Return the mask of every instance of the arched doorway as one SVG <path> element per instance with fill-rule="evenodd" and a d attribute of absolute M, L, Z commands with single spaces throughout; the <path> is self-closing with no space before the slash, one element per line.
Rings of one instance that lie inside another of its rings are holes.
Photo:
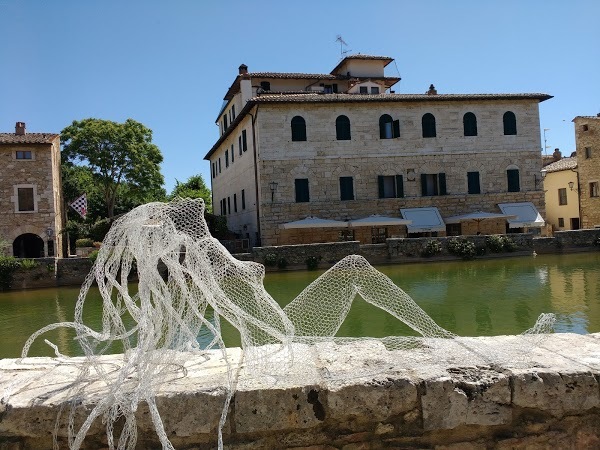
<path fill-rule="evenodd" d="M 39 258 L 44 256 L 44 241 L 37 235 L 30 233 L 19 235 L 13 242 L 13 256 L 21 258 Z"/>

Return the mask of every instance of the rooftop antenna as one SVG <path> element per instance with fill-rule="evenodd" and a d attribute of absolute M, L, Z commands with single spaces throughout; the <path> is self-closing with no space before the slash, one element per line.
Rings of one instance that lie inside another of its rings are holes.
<path fill-rule="evenodd" d="M 340 43 L 340 57 L 343 58 L 347 53 L 351 51 L 351 50 L 347 48 L 349 46 L 348 45 L 343 39 L 341 35 L 337 35 L 335 41 Z"/>

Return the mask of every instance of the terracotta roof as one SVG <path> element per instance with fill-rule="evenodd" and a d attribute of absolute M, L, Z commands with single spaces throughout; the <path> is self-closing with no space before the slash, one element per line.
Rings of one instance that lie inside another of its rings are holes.
<path fill-rule="evenodd" d="M 327 74 L 298 73 L 294 73 L 266 72 L 249 72 L 248 75 L 252 78 L 264 78 L 287 79 L 346 79 L 347 77 L 337 75 Z"/>
<path fill-rule="evenodd" d="M 577 159 L 573 157 L 569 157 L 567 158 L 563 158 L 559 160 L 549 164 L 544 167 L 543 170 L 549 173 L 552 172 L 556 172 L 566 170 L 575 169 L 577 166 Z"/>
<path fill-rule="evenodd" d="M 542 101 L 552 98 L 553 96 L 541 93 L 509 94 L 440 94 L 436 95 L 418 94 L 381 94 L 377 95 L 365 94 L 315 94 L 309 93 L 293 94 L 288 93 L 284 94 L 262 94 L 247 101 L 243 108 L 205 156 L 204 160 L 208 160 L 225 139 L 235 130 L 236 126 L 255 105 L 273 103 L 332 103 L 355 102 L 403 102 L 426 101 L 458 101 L 481 100 L 508 100 L 531 99 Z"/>
<path fill-rule="evenodd" d="M 365 60 L 378 60 L 385 61 L 384 68 L 395 59 L 390 57 L 384 56 L 366 55 L 360 54 L 356 54 L 354 55 L 349 55 L 343 58 L 335 67 L 331 72 L 332 74 L 336 72 L 339 68 L 341 66 L 348 60 L 356 59 Z"/>
<path fill-rule="evenodd" d="M 23 135 L 18 135 L 14 133 L 0 133 L 0 144 L 51 144 L 60 134 L 48 133 L 27 133 Z"/>
<path fill-rule="evenodd" d="M 576 119 L 591 119 L 600 120 L 600 115 L 596 116 L 577 116 L 572 120 L 574 121 Z"/>
<path fill-rule="evenodd" d="M 306 94 L 291 94 L 275 95 L 263 94 L 259 97 L 255 97 L 249 100 L 250 102 L 263 103 L 327 103 L 350 102 L 410 102 L 461 101 L 484 100 L 508 100 L 533 99 L 543 101 L 553 98 L 550 95 L 541 93 L 505 94 L 439 94 L 435 95 L 421 94 L 379 94 L 375 95 L 369 94 L 317 94 L 310 93 Z"/>

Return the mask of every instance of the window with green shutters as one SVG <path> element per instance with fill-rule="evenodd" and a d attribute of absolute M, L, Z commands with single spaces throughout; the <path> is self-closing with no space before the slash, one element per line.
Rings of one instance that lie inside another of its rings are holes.
<path fill-rule="evenodd" d="M 349 176 L 339 178 L 340 188 L 340 200 L 344 201 L 347 200 L 354 200 L 353 181 L 353 177 Z"/>
<path fill-rule="evenodd" d="M 400 198 L 404 197 L 403 182 L 403 175 L 381 176 L 381 174 L 378 178 L 378 190 L 379 198 Z"/>
<path fill-rule="evenodd" d="M 421 180 L 422 196 L 430 196 L 447 195 L 446 184 L 446 177 L 445 173 L 438 173 L 436 174 L 421 174 Z"/>
<path fill-rule="evenodd" d="M 379 122 L 380 135 L 380 139 L 389 139 L 396 138 L 400 137 L 400 125 L 399 120 L 394 120 L 389 114 L 385 114 L 380 117 Z"/>
<path fill-rule="evenodd" d="M 309 202 L 309 188 L 308 179 L 304 178 L 305 179 L 295 179 L 295 200 L 297 203 L 302 202 Z"/>
<path fill-rule="evenodd" d="M 474 171 L 476 172 L 467 172 L 468 184 L 468 193 L 471 194 L 479 194 L 481 193 L 480 188 L 480 176 L 478 171 Z"/>
<path fill-rule="evenodd" d="M 508 192 L 519 192 L 520 190 L 519 170 L 517 169 L 509 169 L 505 172 L 507 172 L 507 178 Z"/>

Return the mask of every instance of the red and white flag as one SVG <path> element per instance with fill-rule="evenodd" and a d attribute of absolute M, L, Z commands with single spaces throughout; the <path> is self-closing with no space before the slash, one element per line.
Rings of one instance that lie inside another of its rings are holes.
<path fill-rule="evenodd" d="M 70 205 L 81 217 L 85 219 L 87 212 L 87 198 L 85 193 L 79 197 L 72 202 L 71 201 Z"/>

